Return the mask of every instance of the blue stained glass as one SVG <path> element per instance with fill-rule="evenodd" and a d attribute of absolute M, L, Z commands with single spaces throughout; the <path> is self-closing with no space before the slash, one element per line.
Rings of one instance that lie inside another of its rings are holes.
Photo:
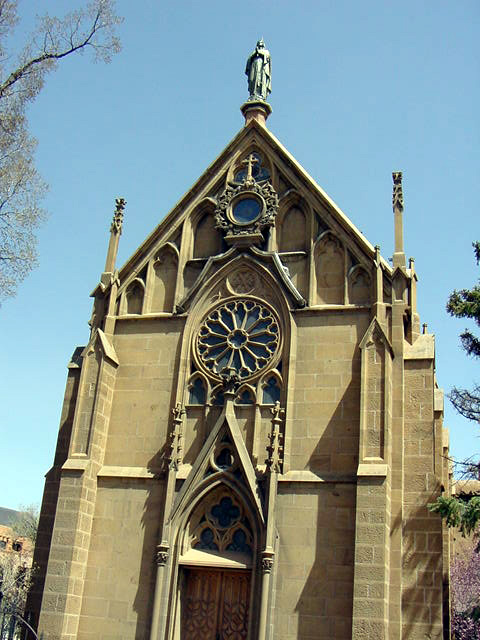
<path fill-rule="evenodd" d="M 216 395 L 214 401 L 214 405 L 219 406 L 223 406 L 225 401 L 224 399 L 224 395 L 222 391 L 219 391 Z"/>
<path fill-rule="evenodd" d="M 252 344 L 250 344 L 249 347 L 252 352 L 258 357 L 262 357 L 265 358 L 269 356 L 269 352 L 263 346 Z"/>
<path fill-rule="evenodd" d="M 237 327 L 241 326 L 246 313 L 245 309 L 243 305 L 239 304 L 235 314 L 237 323 Z"/>
<path fill-rule="evenodd" d="M 224 497 L 219 501 L 221 502 L 212 508 L 211 513 L 218 523 L 220 527 L 227 528 L 240 517 L 240 511 L 238 507 L 232 503 L 231 497 Z"/>
<path fill-rule="evenodd" d="M 197 405 L 201 405 L 205 404 L 206 398 L 206 391 L 203 383 L 200 378 L 196 378 L 190 390 L 189 404 Z"/>
<path fill-rule="evenodd" d="M 248 329 L 259 317 L 259 311 L 260 311 L 258 307 L 255 307 L 249 311 L 248 318 L 244 329 Z"/>
<path fill-rule="evenodd" d="M 212 530 L 208 528 L 205 528 L 200 535 L 200 540 L 195 544 L 194 548 L 199 549 L 214 550 L 218 550 L 218 546 L 215 542 L 214 534 Z"/>
<path fill-rule="evenodd" d="M 263 404 L 274 404 L 280 400 L 280 388 L 275 377 L 268 378 L 268 380 L 266 385 L 263 390 Z"/>
<path fill-rule="evenodd" d="M 242 529 L 238 529 L 233 533 L 232 542 L 225 548 L 229 551 L 239 552 L 251 554 L 252 552 L 251 546 L 247 544 L 247 537 L 245 533 Z"/>
<path fill-rule="evenodd" d="M 210 336 L 206 337 L 204 341 L 204 342 L 210 346 L 218 345 L 223 343 L 224 345 L 226 342 L 226 338 L 217 336 L 211 335 Z"/>
<path fill-rule="evenodd" d="M 215 460 L 216 465 L 223 470 L 227 470 L 232 466 L 233 462 L 233 457 L 231 451 L 227 448 L 223 448 L 220 453 Z"/>
<path fill-rule="evenodd" d="M 249 405 L 253 405 L 253 400 L 251 392 L 249 390 L 245 390 L 240 394 L 239 399 L 239 404 Z"/>
<path fill-rule="evenodd" d="M 231 329 L 233 329 L 234 325 L 233 321 L 232 314 L 225 309 L 221 309 L 221 318 L 226 325 Z M 224 333 L 226 329 L 222 328 L 222 333 Z"/>
<path fill-rule="evenodd" d="M 233 205 L 233 216 L 237 222 L 245 224 L 253 221 L 258 217 L 262 209 L 260 201 L 255 198 L 249 197 L 245 197 Z"/>

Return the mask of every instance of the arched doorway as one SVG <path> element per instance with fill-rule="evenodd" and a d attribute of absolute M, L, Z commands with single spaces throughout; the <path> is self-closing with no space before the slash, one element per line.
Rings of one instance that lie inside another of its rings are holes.
<path fill-rule="evenodd" d="M 251 626 L 253 583 L 252 569 L 254 561 L 255 537 L 250 517 L 238 496 L 228 486 L 221 484 L 207 494 L 192 513 L 184 533 L 179 560 L 176 626 L 175 638 L 182 640 L 246 640 Z"/>

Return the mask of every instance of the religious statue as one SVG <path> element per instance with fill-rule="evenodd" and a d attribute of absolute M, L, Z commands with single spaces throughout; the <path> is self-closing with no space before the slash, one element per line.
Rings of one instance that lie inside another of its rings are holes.
<path fill-rule="evenodd" d="M 248 76 L 249 101 L 256 100 L 266 101 L 268 95 L 271 91 L 271 60 L 269 51 L 265 47 L 264 39 L 260 39 L 257 43 L 255 50 L 249 57 L 247 61 L 245 74 Z"/>

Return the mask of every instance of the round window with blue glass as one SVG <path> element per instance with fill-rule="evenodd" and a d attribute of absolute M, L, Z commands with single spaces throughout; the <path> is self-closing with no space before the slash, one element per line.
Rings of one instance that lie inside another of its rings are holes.
<path fill-rule="evenodd" d="M 240 225 L 247 225 L 252 223 L 260 217 L 264 210 L 264 200 L 255 194 L 248 193 L 242 195 L 234 200 L 231 206 L 231 217 L 233 222 Z"/>

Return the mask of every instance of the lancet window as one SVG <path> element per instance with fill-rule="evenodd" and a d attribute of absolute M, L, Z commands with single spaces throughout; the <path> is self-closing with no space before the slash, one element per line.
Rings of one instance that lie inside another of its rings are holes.
<path fill-rule="evenodd" d="M 189 387 L 189 404 L 194 405 L 204 405 L 206 402 L 206 391 L 205 384 L 201 377 L 198 376 L 194 378 Z"/>

